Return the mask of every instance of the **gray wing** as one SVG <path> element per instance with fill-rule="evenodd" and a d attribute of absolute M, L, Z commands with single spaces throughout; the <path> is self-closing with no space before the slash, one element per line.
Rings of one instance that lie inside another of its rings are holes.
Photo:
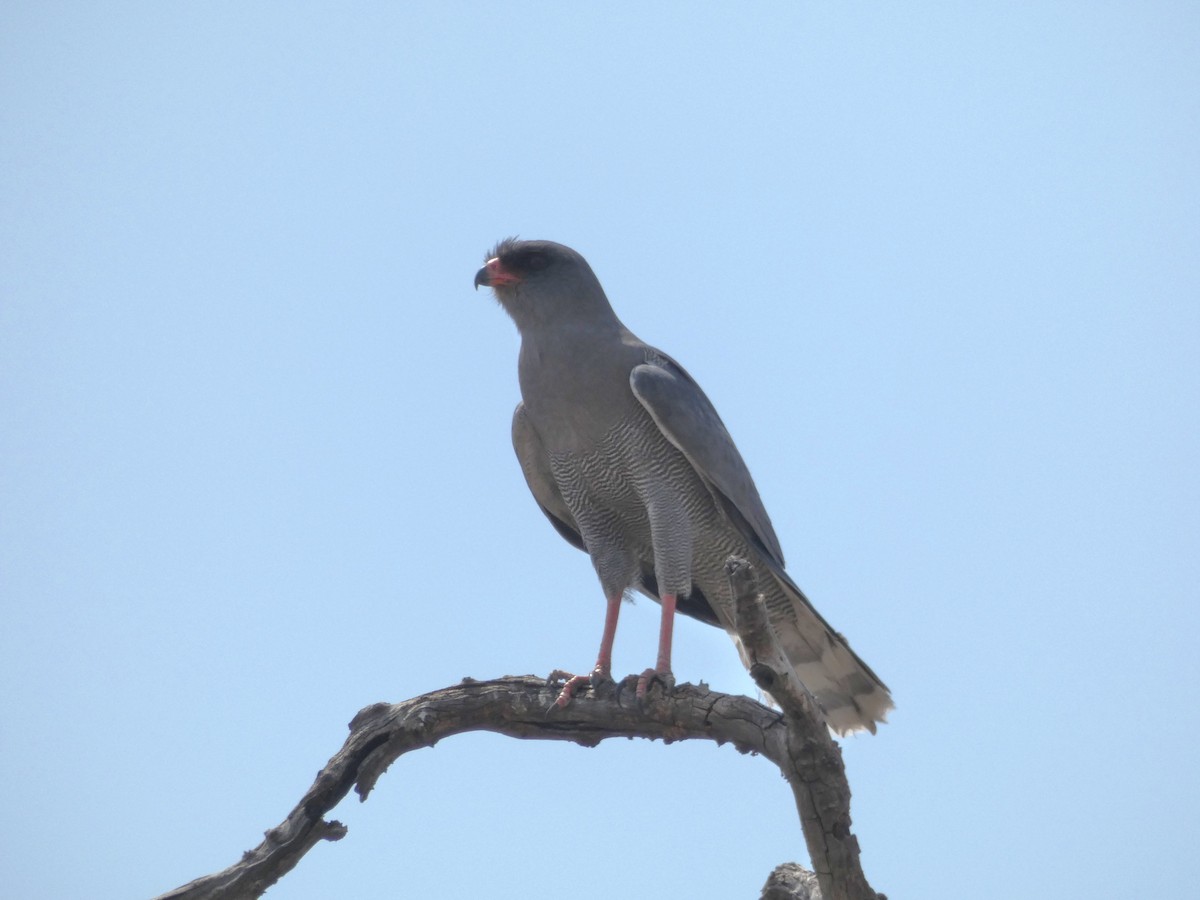
<path fill-rule="evenodd" d="M 635 366 L 630 375 L 630 383 L 634 394 L 670 442 L 681 451 L 707 485 L 720 506 L 748 540 L 755 544 L 782 569 L 784 565 L 782 550 L 752 478 L 731 437 L 712 404 L 700 388 L 684 369 L 664 354 L 655 352 L 655 362 Z"/>
<path fill-rule="evenodd" d="M 563 538 L 581 550 L 586 550 L 580 531 L 563 499 L 551 472 L 548 455 L 542 442 L 526 415 L 523 403 L 518 403 L 513 415 L 512 430 L 513 445 L 527 483 L 540 508 Z"/>

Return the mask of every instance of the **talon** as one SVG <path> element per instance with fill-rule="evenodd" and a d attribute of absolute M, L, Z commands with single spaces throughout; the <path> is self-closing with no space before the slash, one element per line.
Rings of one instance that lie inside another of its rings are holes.
<path fill-rule="evenodd" d="M 576 675 L 567 679 L 560 692 L 556 700 L 554 705 L 560 708 L 565 707 L 573 697 L 576 690 L 582 685 L 590 682 L 590 676 L 584 675 Z"/>
<path fill-rule="evenodd" d="M 670 670 L 646 669 L 637 679 L 636 697 L 640 700 L 644 699 L 652 683 L 656 681 L 663 685 L 668 692 L 674 687 L 674 676 Z"/>
<path fill-rule="evenodd" d="M 561 681 L 565 682 L 554 704 L 560 708 L 566 707 L 577 691 L 583 684 L 595 688 L 604 683 L 612 681 L 610 670 L 606 667 L 598 665 L 589 675 L 574 675 L 562 670 L 554 670 L 550 675 L 547 682 L 549 686 Z"/>

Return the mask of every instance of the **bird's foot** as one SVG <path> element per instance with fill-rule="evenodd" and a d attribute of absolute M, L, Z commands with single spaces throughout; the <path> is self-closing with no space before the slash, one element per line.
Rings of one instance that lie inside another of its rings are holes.
<path fill-rule="evenodd" d="M 674 688 L 675 682 L 674 674 L 668 669 L 663 670 L 648 668 L 637 679 L 636 696 L 638 700 L 644 699 L 651 685 L 656 681 L 663 685 L 668 693 Z"/>
<path fill-rule="evenodd" d="M 563 681 L 563 686 L 553 706 L 561 708 L 566 706 L 574 696 L 576 691 L 585 686 L 596 687 L 604 683 L 612 681 L 610 669 L 598 665 L 592 672 L 586 675 L 575 675 L 563 670 L 555 670 L 550 673 L 547 683 L 553 685 Z"/>

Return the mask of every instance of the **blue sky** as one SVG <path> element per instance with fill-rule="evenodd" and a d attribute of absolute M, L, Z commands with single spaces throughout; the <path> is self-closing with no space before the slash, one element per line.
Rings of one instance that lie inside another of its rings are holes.
<path fill-rule="evenodd" d="M 506 234 L 559 239 L 587 255 L 625 323 L 687 365 L 718 407 L 754 473 L 797 581 L 893 689 L 898 708 L 881 734 L 843 742 L 866 872 L 890 897 L 1008 898 L 1015 878 L 1035 897 L 1176 896 L 1190 882 L 1200 796 L 1195 761 L 1200 508 L 1200 15 L 1192 4 L 766 4 L 736 7 L 533 4 L 10 4 L 0 10 L 0 777 L 6 804 L 0 882 L 22 899 L 148 897 L 232 862 L 293 806 L 362 706 L 477 678 L 584 667 L 594 660 L 604 605 L 587 559 L 557 538 L 528 496 L 509 443 L 517 341 L 511 322 L 471 280 L 486 248 Z M 805 855 L 789 793 L 769 764 L 714 746 L 617 742 L 591 750 L 468 734 L 399 761 L 366 804 L 343 803 L 348 838 L 313 850 L 270 897 L 754 896 L 772 866 Z M 753 691 L 725 634 L 688 621 L 676 628 L 676 675 L 729 691 Z M 640 672 L 653 656 L 658 610 L 645 600 L 623 613 L 614 669 Z"/>

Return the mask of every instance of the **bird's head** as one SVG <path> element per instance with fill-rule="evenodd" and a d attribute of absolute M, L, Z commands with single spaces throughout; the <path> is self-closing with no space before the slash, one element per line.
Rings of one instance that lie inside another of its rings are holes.
<path fill-rule="evenodd" d="M 514 237 L 502 240 L 487 254 L 485 265 L 475 274 L 474 285 L 491 287 L 497 299 L 522 330 L 578 319 L 607 318 L 613 315 L 600 283 L 583 257 L 571 248 L 551 241 L 539 240 L 522 241 Z"/>

